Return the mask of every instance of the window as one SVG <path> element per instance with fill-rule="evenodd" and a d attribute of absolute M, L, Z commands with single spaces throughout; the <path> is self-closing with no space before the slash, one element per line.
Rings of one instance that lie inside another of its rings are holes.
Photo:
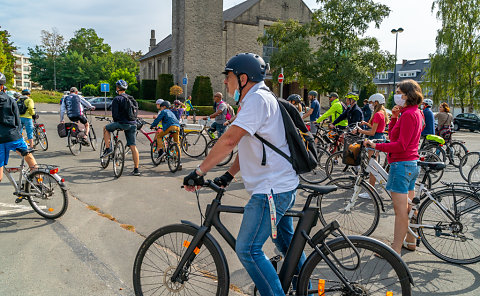
<path fill-rule="evenodd" d="M 381 73 L 377 74 L 377 79 L 381 80 L 385 80 L 388 79 L 388 74 L 386 73 Z"/>
<path fill-rule="evenodd" d="M 23 69 L 23 71 L 30 71 L 30 67 L 26 66 L 24 66 Z"/>
<path fill-rule="evenodd" d="M 460 114 L 456 117 L 459 118 L 464 118 L 464 114 Z"/>
<path fill-rule="evenodd" d="M 417 62 L 413 61 L 408 63 L 411 65 L 417 64 L 415 63 Z"/>
<path fill-rule="evenodd" d="M 30 78 L 28 74 L 24 74 L 23 77 L 25 79 L 29 79 Z"/>
<path fill-rule="evenodd" d="M 429 60 L 426 60 L 425 59 L 424 64 L 428 64 L 429 62 Z"/>
<path fill-rule="evenodd" d="M 30 83 L 28 82 L 24 82 L 24 87 L 29 88 L 30 88 Z"/>
<path fill-rule="evenodd" d="M 381 86 L 377 88 L 379 93 L 386 94 L 387 92 L 387 87 L 383 86 Z"/>
<path fill-rule="evenodd" d="M 412 72 L 401 72 L 399 73 L 399 77 L 416 77 L 416 72 L 414 71 L 410 71 Z"/>
<path fill-rule="evenodd" d="M 269 42 L 268 43 L 263 45 L 263 52 L 262 56 L 264 60 L 266 63 L 270 63 L 271 58 L 274 52 L 275 52 L 279 49 L 278 48 L 274 46 L 273 40 L 269 40 Z M 265 35 L 265 31 L 264 29 L 264 33 Z"/>

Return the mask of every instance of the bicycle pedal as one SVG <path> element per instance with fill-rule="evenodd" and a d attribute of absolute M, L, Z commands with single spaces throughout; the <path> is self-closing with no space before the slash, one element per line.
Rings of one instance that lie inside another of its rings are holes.
<path fill-rule="evenodd" d="M 19 197 L 15 199 L 15 203 L 21 203 L 23 201 L 23 197 Z"/>

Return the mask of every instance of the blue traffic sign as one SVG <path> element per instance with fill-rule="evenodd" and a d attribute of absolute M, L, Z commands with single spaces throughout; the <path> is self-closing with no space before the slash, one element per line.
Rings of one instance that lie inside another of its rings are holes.
<path fill-rule="evenodd" d="M 101 86 L 101 92 L 109 92 L 109 84 L 107 83 L 102 83 Z"/>
<path fill-rule="evenodd" d="M 187 85 L 188 81 L 188 79 L 189 78 L 185 77 L 183 79 L 183 85 Z"/>

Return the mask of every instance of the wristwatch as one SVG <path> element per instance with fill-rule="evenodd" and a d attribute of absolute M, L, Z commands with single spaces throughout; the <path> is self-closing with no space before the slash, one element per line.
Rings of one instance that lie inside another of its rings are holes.
<path fill-rule="evenodd" d="M 199 164 L 196 168 L 196 170 L 195 170 L 198 175 L 200 176 L 204 176 L 207 174 L 201 170 L 200 166 Z"/>

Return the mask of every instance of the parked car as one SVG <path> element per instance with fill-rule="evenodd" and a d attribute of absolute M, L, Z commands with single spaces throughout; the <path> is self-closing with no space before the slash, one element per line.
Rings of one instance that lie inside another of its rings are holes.
<path fill-rule="evenodd" d="M 108 98 L 102 97 L 93 97 L 95 98 L 88 99 L 86 100 L 90 103 L 97 109 L 95 110 L 104 110 L 105 108 L 105 98 L 106 100 L 107 111 L 111 109 L 111 107 L 113 99 L 112 97 L 106 97 Z"/>
<path fill-rule="evenodd" d="M 463 128 L 463 129 L 467 129 L 473 132 L 476 130 L 480 130 L 480 119 L 476 114 L 470 113 L 461 113 L 456 116 L 453 121 L 454 129 L 456 131 Z"/>

